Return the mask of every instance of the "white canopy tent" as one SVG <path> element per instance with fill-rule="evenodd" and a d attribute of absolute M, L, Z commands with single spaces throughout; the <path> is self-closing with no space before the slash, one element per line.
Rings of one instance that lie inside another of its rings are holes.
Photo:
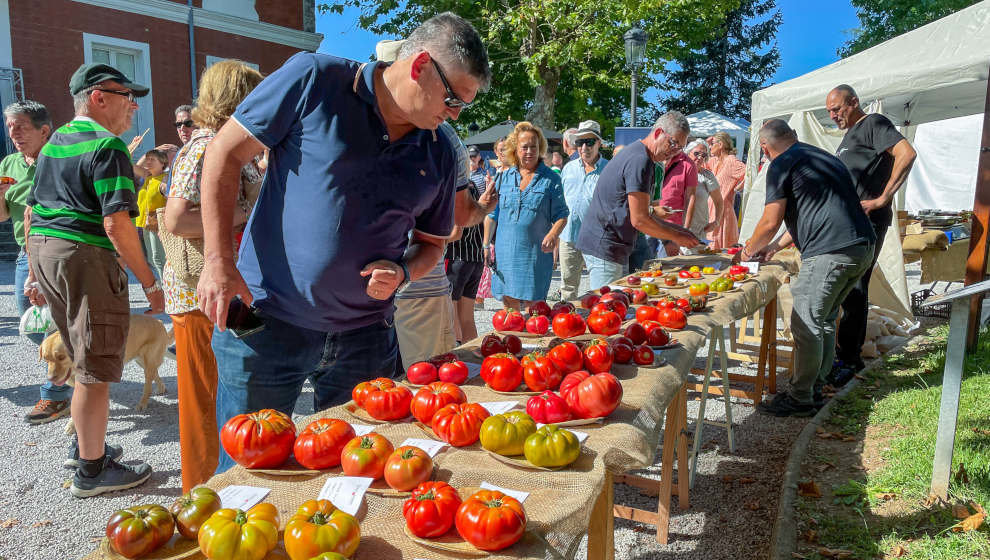
<path fill-rule="evenodd" d="M 990 68 L 990 0 L 986 0 L 852 56 L 799 77 L 756 92 L 752 99 L 751 138 L 741 224 L 741 239 L 750 236 L 765 204 L 765 178 L 758 171 L 760 156 L 758 136 L 760 124 L 770 118 L 787 118 L 802 140 L 833 153 L 845 132 L 820 124 L 828 119 L 824 109 L 826 94 L 836 86 L 845 82 L 855 89 L 867 112 L 879 112 L 891 119 L 909 140 L 913 140 L 917 125 L 982 113 L 986 103 L 988 72 Z M 890 227 L 871 286 L 871 300 L 878 305 L 909 315 L 909 303 L 897 227 Z M 894 205 L 903 205 L 903 193 Z"/>
<path fill-rule="evenodd" d="M 691 135 L 704 138 L 721 131 L 728 133 L 733 139 L 738 152 L 743 152 L 749 132 L 749 123 L 740 119 L 735 119 L 707 110 L 703 110 L 687 116 L 691 130 Z"/>

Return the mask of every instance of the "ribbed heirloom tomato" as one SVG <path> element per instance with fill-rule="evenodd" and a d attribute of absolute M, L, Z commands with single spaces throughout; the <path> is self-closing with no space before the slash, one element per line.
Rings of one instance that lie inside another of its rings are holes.
<path fill-rule="evenodd" d="M 533 334 L 544 335 L 549 331 L 550 321 L 546 315 L 534 314 L 527 319 L 525 326 L 526 331 Z"/>
<path fill-rule="evenodd" d="M 284 533 L 285 548 L 291 560 L 308 560 L 325 552 L 333 552 L 348 557 L 355 553 L 360 541 L 359 521 L 351 515 L 338 509 L 328 500 L 308 500 L 302 504 L 286 525 Z"/>
<path fill-rule="evenodd" d="M 560 313 L 553 318 L 552 325 L 552 329 L 555 335 L 562 338 L 567 338 L 580 335 L 585 333 L 586 327 L 584 319 L 578 314 L 574 312 L 568 313 Z"/>
<path fill-rule="evenodd" d="M 585 345 L 584 352 L 584 368 L 590 372 L 595 373 L 609 372 L 613 362 L 613 355 L 612 350 L 607 341 L 601 337 L 590 341 Z"/>
<path fill-rule="evenodd" d="M 532 391 L 542 391 L 548 389 L 555 389 L 563 378 L 563 374 L 545 352 L 535 351 L 525 356 L 522 360 L 523 372 L 523 376 L 526 386 Z"/>
<path fill-rule="evenodd" d="M 105 533 L 111 548 L 119 554 L 127 558 L 137 558 L 152 552 L 168 542 L 174 532 L 174 521 L 170 512 L 160 505 L 149 504 L 119 510 L 112 515 L 106 527 Z"/>
<path fill-rule="evenodd" d="M 245 511 L 226 508 L 219 510 L 211 516 L 201 528 L 198 535 L 198 543 L 204 556 L 212 560 L 262 560 L 278 543 L 278 512 L 275 506 L 269 503 L 262 502 Z"/>
<path fill-rule="evenodd" d="M 524 446 L 524 454 L 527 460 L 535 466 L 552 468 L 570 465 L 580 456 L 581 445 L 576 435 L 570 431 L 551 424 L 543 426 L 527 437 Z"/>
<path fill-rule="evenodd" d="M 612 413 L 620 404 L 623 391 L 622 386 L 614 376 L 608 373 L 602 373 L 591 375 L 586 371 L 579 371 L 570 374 L 563 379 L 560 388 L 560 393 L 569 406 L 573 414 L 580 418 L 592 418 L 605 417 Z"/>
<path fill-rule="evenodd" d="M 467 541 L 478 549 L 489 551 L 501 550 L 519 541 L 524 534 L 527 520 L 522 504 L 516 499 L 497 491 L 487 490 L 480 490 L 459 505 L 455 518 L 456 531 Z"/>
<path fill-rule="evenodd" d="M 188 539 L 196 539 L 200 528 L 210 516 L 222 507 L 220 497 L 212 489 L 202 486 L 194 489 L 176 500 L 169 509 L 175 520 L 176 528 L 181 535 Z"/>
<path fill-rule="evenodd" d="M 651 305 L 643 305 L 636 309 L 636 321 L 641 324 L 647 321 L 655 321 L 659 313 L 659 309 Z"/>
<path fill-rule="evenodd" d="M 676 308 L 662 309 L 658 317 L 658 322 L 664 327 L 675 330 L 684 329 L 687 323 L 687 318 L 684 312 Z"/>
<path fill-rule="evenodd" d="M 598 312 L 592 313 L 587 320 L 587 326 L 589 331 L 595 334 L 610 336 L 619 332 L 621 326 L 622 320 L 616 312 L 612 311 Z"/>
<path fill-rule="evenodd" d="M 339 465 L 341 452 L 346 443 L 355 437 L 355 432 L 349 423 L 337 419 L 327 418 L 320 418 L 308 424 L 296 439 L 293 449 L 294 456 L 299 463 L 308 469 L 317 470 L 330 468 Z"/>
<path fill-rule="evenodd" d="M 455 447 L 463 447 L 478 442 L 481 425 L 490 415 L 486 409 L 476 402 L 466 404 L 450 404 L 437 411 L 433 418 L 433 430 L 442 440 Z"/>
<path fill-rule="evenodd" d="M 493 390 L 505 392 L 515 391 L 523 381 L 523 370 L 520 361 L 513 355 L 506 353 L 501 353 L 486 357 L 483 361 L 480 375 L 487 385 Z"/>
<path fill-rule="evenodd" d="M 403 515 L 406 521 L 406 525 L 413 534 L 421 538 L 432 538 L 441 536 L 449 531 L 453 525 L 455 516 L 461 500 L 456 490 L 445 482 L 423 482 L 412 491 L 412 495 L 403 505 Z"/>
<path fill-rule="evenodd" d="M 395 490 L 404 491 L 411 490 L 421 483 L 429 480 L 433 472 L 433 461 L 426 452 L 416 446 L 401 446 L 391 454 L 385 464 L 384 477 L 387 484 Z"/>
<path fill-rule="evenodd" d="M 392 379 L 381 377 L 370 381 L 362 382 L 357 384 L 352 391 L 352 400 L 360 407 L 364 408 L 364 401 L 370 393 L 381 390 L 384 388 L 391 388 L 397 386 Z"/>
<path fill-rule="evenodd" d="M 523 446 L 527 438 L 537 430 L 535 422 L 531 416 L 521 411 L 513 411 L 502 414 L 491 416 L 483 421 L 480 431 L 480 440 L 483 448 L 503 456 L 521 455 L 523 451 Z"/>
<path fill-rule="evenodd" d="M 220 434 L 221 444 L 230 457 L 239 464 L 247 468 L 271 468 L 281 466 L 291 453 L 296 434 L 295 426 L 288 415 L 273 409 L 264 409 L 257 412 L 234 416 L 224 424 Z"/>
<path fill-rule="evenodd" d="M 364 408 L 372 418 L 380 420 L 396 420 L 404 418 L 409 415 L 412 392 L 406 387 L 402 385 L 395 385 L 391 387 L 384 387 L 379 390 L 369 392 L 364 399 Z"/>
<path fill-rule="evenodd" d="M 544 424 L 550 424 L 562 422 L 570 420 L 572 416 L 570 409 L 565 400 L 560 396 L 548 390 L 538 395 L 534 395 L 527 400 L 526 411 L 536 422 Z"/>
<path fill-rule="evenodd" d="M 371 432 L 363 436 L 354 437 L 344 447 L 341 454 L 341 466 L 344 473 L 350 476 L 368 477 L 375 479 L 383 478 L 385 463 L 394 450 L 392 444 L 385 438 L 379 434 Z"/>
<path fill-rule="evenodd" d="M 431 425 L 433 416 L 437 410 L 449 404 L 467 402 L 466 394 L 459 387 L 451 383 L 439 382 L 434 382 L 418 390 L 411 402 L 410 411 L 417 420 L 429 426 Z"/>
<path fill-rule="evenodd" d="M 550 359 L 564 375 L 581 369 L 583 362 L 583 355 L 581 350 L 575 343 L 563 341 L 556 345 L 552 346 L 548 352 L 548 356 Z"/>

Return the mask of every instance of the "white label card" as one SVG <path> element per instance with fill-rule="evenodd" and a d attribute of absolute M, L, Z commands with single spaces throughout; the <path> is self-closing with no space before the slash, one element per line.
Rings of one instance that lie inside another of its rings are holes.
<path fill-rule="evenodd" d="M 479 485 L 482 489 L 498 491 L 517 499 L 520 503 L 524 502 L 529 495 L 529 493 L 523 491 L 507 489 L 502 487 L 496 486 L 487 482 L 483 482 Z"/>
<path fill-rule="evenodd" d="M 471 379 L 480 376 L 481 370 L 481 364 L 477 364 L 469 362 L 464 362 L 469 371 L 468 379 Z"/>
<path fill-rule="evenodd" d="M 375 427 L 370 425 L 355 424 L 351 424 L 351 425 L 355 432 L 355 436 L 362 436 L 366 435 L 371 432 L 374 431 Z"/>
<path fill-rule="evenodd" d="M 748 261 L 746 262 L 740 262 L 740 265 L 748 268 L 750 274 L 757 275 L 759 270 L 760 263 L 753 261 Z"/>
<path fill-rule="evenodd" d="M 502 414 L 516 407 L 520 403 L 517 401 L 500 401 L 498 402 L 486 402 L 478 403 L 488 411 L 492 415 Z"/>
<path fill-rule="evenodd" d="M 436 456 L 447 444 L 445 442 L 428 439 L 409 438 L 402 442 L 400 446 L 414 446 L 426 452 L 431 458 Z"/>
<path fill-rule="evenodd" d="M 318 499 L 328 499 L 335 507 L 352 515 L 356 515 L 361 505 L 364 495 L 374 480 L 373 478 L 341 476 L 329 478 L 324 485 L 319 494 Z"/>
<path fill-rule="evenodd" d="M 218 493 L 221 500 L 221 504 L 225 508 L 246 510 L 261 502 L 270 493 L 271 489 L 267 488 L 246 486 L 233 485 L 221 489 Z"/>

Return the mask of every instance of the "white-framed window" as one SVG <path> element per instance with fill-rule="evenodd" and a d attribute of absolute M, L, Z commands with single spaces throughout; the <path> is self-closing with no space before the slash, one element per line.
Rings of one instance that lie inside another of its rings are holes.
<path fill-rule="evenodd" d="M 110 65 L 120 71 L 132 81 L 150 88 L 152 83 L 149 44 L 87 33 L 83 33 L 84 59 L 86 63 L 102 63 Z M 135 113 L 129 130 L 120 135 L 127 144 L 137 135 L 147 131 L 141 143 L 134 152 L 135 160 L 156 145 L 155 137 L 153 91 L 150 91 L 145 97 L 136 99 L 139 107 Z"/>
<path fill-rule="evenodd" d="M 227 60 L 227 57 L 221 57 L 210 55 L 206 55 L 206 68 L 208 68 L 214 64 L 223 60 Z M 246 61 L 239 59 L 235 59 L 254 69 L 260 71 L 260 68 L 258 64 Z"/>

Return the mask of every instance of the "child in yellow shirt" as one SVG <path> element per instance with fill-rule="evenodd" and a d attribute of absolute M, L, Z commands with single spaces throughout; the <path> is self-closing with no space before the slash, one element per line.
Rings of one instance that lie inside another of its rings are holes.
<path fill-rule="evenodd" d="M 158 235 L 158 225 L 156 211 L 166 205 L 166 198 L 161 192 L 164 179 L 164 171 L 168 164 L 167 155 L 162 151 L 154 149 L 149 151 L 137 162 L 138 166 L 144 168 L 148 173 L 137 196 L 137 201 L 140 213 L 137 219 L 137 227 L 142 229 L 144 248 L 149 261 L 160 277 L 165 261 L 165 253 Z"/>

